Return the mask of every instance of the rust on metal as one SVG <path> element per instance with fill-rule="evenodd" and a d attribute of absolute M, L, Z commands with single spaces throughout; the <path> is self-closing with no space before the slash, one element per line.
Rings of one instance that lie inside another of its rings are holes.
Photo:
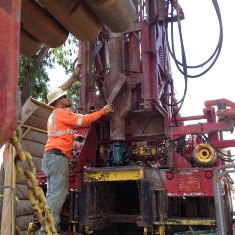
<path fill-rule="evenodd" d="M 230 108 L 232 109 L 221 109 L 217 111 L 217 115 L 220 120 L 228 119 L 232 119 L 235 120 L 235 108 Z"/>
<path fill-rule="evenodd" d="M 100 32 L 101 28 L 101 24 L 97 17 L 93 13 L 87 6 L 83 1 L 77 0 L 78 1 L 70 0 L 62 0 L 54 1 L 42 0 L 37 1 L 54 17 L 72 34 L 81 41 L 88 41 L 92 40 L 96 38 Z"/>
<path fill-rule="evenodd" d="M 201 188 L 200 185 L 200 176 L 198 175 L 193 175 L 189 176 L 181 175 L 179 178 L 179 192 L 199 192 Z"/>
<path fill-rule="evenodd" d="M 127 114 L 130 109 L 131 103 L 131 91 L 130 87 L 122 70 L 122 38 L 121 34 L 117 33 L 110 33 L 109 46 L 110 44 L 110 54 L 115 54 L 115 56 L 110 57 L 110 65 L 111 69 L 109 74 L 107 75 L 103 84 L 103 92 L 107 102 L 114 104 L 116 111 L 112 115 L 110 122 L 110 136 L 111 140 L 125 140 L 125 120 L 123 117 Z"/>
<path fill-rule="evenodd" d="M 24 29 L 28 33 L 27 38 L 23 30 L 20 50 L 22 55 L 29 57 L 37 53 L 38 51 L 38 46 L 43 44 L 51 48 L 54 48 L 62 45 L 66 40 L 69 33 L 70 33 L 80 41 L 90 41 L 95 39 L 101 31 L 102 25 L 106 26 L 113 32 L 121 32 L 127 29 L 135 19 L 136 11 L 134 6 L 131 0 L 88 1 L 76 0 L 62 0 L 54 1 L 40 0 L 36 1 L 26 0 L 22 0 L 21 19 L 21 29 Z M 30 48 L 26 48 L 28 44 Z"/>
<path fill-rule="evenodd" d="M 21 28 L 22 28 L 30 34 L 40 42 L 41 42 L 49 47 L 54 48 L 62 45 L 66 40 L 68 36 L 69 32 L 54 18 L 43 8 L 38 4 L 34 1 L 28 0 L 22 0 L 21 21 Z"/>
<path fill-rule="evenodd" d="M 38 40 L 28 33 L 25 30 L 21 28 L 20 33 L 20 52 L 23 56 L 30 57 L 36 54 L 42 45 L 42 43 L 38 41 Z"/>
<path fill-rule="evenodd" d="M 1 1 L 0 6 L 0 14 L 1 18 L 0 23 L 1 32 L 0 39 L 0 62 L 1 74 L 0 85 L 1 89 L 0 96 L 1 103 L 0 116 L 0 146 L 7 142 L 16 126 L 17 116 L 17 91 L 18 69 L 18 60 L 19 56 L 18 52 L 19 46 L 19 34 L 20 24 L 19 20 L 20 10 L 20 0 L 13 0 L 9 1 Z"/>
<path fill-rule="evenodd" d="M 215 226 L 216 224 L 216 220 L 212 219 L 208 219 L 202 218 L 204 219 L 197 218 L 195 219 L 169 219 L 165 221 L 157 221 L 153 223 L 156 225 L 206 225 L 210 226 L 208 225 Z"/>
<path fill-rule="evenodd" d="M 131 0 L 98 0 L 100 1 L 94 0 L 86 0 L 86 2 L 92 10 L 98 17 L 101 22 L 107 26 L 107 27 L 110 31 L 115 33 L 127 30 L 127 29 L 130 25 L 135 19 L 136 14 L 136 10 L 134 5 Z"/>
<path fill-rule="evenodd" d="M 144 172 L 142 167 L 119 167 L 117 168 L 104 168 L 100 169 L 94 168 L 85 168 L 84 171 L 84 182 L 90 182 L 109 181 L 124 181 L 135 180 L 139 180 L 144 178 Z"/>

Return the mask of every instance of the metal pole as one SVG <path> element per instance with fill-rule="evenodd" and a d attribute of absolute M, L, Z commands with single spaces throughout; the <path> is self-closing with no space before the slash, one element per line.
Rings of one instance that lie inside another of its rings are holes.
<path fill-rule="evenodd" d="M 235 172 L 235 164 L 230 164 L 232 165 L 224 165 L 216 168 L 214 172 L 213 179 L 214 194 L 215 204 L 216 214 L 216 218 L 218 233 L 221 235 L 226 235 L 227 228 L 223 225 L 225 225 L 224 208 L 223 201 L 221 184 L 221 180 L 224 176 L 226 174 L 231 172 Z M 221 173 L 220 171 L 225 169 L 226 168 L 234 168 L 234 170 Z"/>

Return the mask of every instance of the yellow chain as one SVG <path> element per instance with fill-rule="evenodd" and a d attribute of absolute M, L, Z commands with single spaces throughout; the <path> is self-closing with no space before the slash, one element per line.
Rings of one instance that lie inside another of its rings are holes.
<path fill-rule="evenodd" d="M 20 230 L 18 226 L 16 226 L 16 233 L 19 235 L 24 235 L 22 231 Z"/>
<path fill-rule="evenodd" d="M 36 169 L 32 160 L 32 158 L 31 154 L 27 152 L 22 150 L 22 145 L 21 147 L 20 141 L 22 134 L 21 128 L 17 127 L 15 131 L 13 133 L 11 137 L 11 141 L 16 150 L 17 155 L 15 158 L 15 163 L 16 171 L 19 176 L 25 183 L 29 191 L 28 195 L 29 199 L 31 205 L 34 210 L 39 222 L 43 227 L 47 235 L 57 235 L 57 232 L 54 226 L 54 219 L 46 202 L 45 194 L 40 186 L 38 186 L 35 174 L 36 173 Z M 22 162 L 26 161 L 26 159 L 29 166 L 29 170 L 24 170 L 21 165 L 20 162 Z M 22 234 L 19 229 L 17 226 L 17 232 L 18 234 Z M 44 212 L 46 216 L 44 218 L 43 214 Z"/>

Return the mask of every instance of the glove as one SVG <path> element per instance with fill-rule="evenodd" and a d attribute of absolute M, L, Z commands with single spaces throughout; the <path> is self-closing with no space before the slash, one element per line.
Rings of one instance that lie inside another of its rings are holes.
<path fill-rule="evenodd" d="M 85 139 L 85 135 L 75 134 L 74 135 L 74 140 L 81 142 L 83 142 Z"/>
<path fill-rule="evenodd" d="M 107 114 L 111 112 L 114 112 L 114 108 L 112 104 L 110 105 L 108 105 L 104 106 L 104 109 L 106 113 Z"/>

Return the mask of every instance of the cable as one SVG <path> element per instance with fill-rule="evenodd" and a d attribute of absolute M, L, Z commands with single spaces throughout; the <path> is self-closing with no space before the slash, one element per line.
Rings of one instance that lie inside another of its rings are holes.
<path fill-rule="evenodd" d="M 181 25 L 179 17 L 179 8 L 178 3 L 176 9 L 177 15 L 178 31 L 179 31 L 181 50 L 182 62 L 176 59 L 174 43 L 173 30 L 173 22 L 171 19 L 171 43 L 172 45 L 170 46 L 168 34 L 168 25 L 166 22 L 166 39 L 169 52 L 173 59 L 175 63 L 177 68 L 184 76 L 184 84 L 185 86 L 183 95 L 181 99 L 177 102 L 173 101 L 173 99 L 172 98 L 171 104 L 167 103 L 168 106 L 175 106 L 179 105 L 177 111 L 174 111 L 174 109 L 172 109 L 172 114 L 174 118 L 179 112 L 182 107 L 187 92 L 188 78 L 194 78 L 199 77 L 203 75 L 211 69 L 217 60 L 221 51 L 223 39 L 223 31 L 221 15 L 219 7 L 217 0 L 212 0 L 217 16 L 219 22 L 220 30 L 219 38 L 218 43 L 215 50 L 211 56 L 204 62 L 200 64 L 195 66 L 191 66 L 187 65 L 186 57 L 185 52 L 183 40 L 182 33 Z M 189 75 L 187 69 L 197 68 L 202 67 L 211 61 L 214 57 L 214 59 L 205 71 L 196 75 Z M 172 19 L 174 18 L 173 15 L 173 5 L 171 2 L 171 10 L 170 14 Z M 170 0 L 168 0 L 166 8 L 167 8 L 167 13 L 168 15 Z M 183 70 L 179 67 L 182 66 Z M 173 97 L 173 92 L 172 95 Z"/>
<path fill-rule="evenodd" d="M 73 62 L 72 67 L 73 72 L 74 71 L 76 62 L 78 61 L 78 57 L 77 56 Z"/>
<path fill-rule="evenodd" d="M 186 75 L 190 78 L 194 78 L 199 77 L 203 75 L 211 69 L 217 60 L 221 51 L 222 47 L 223 39 L 223 31 L 222 20 L 219 6 L 217 0 L 212 0 L 217 16 L 219 24 L 220 31 L 219 32 L 219 38 L 218 43 L 212 55 L 204 62 L 198 65 L 192 66 L 186 65 L 188 69 L 189 68 L 197 68 L 202 67 L 208 63 L 215 57 L 210 66 L 203 72 L 199 74 L 195 75 Z M 172 51 L 169 43 L 168 30 L 166 30 L 167 43 L 170 54 L 174 60 L 177 67 L 179 71 L 183 74 L 184 74 L 184 71 L 178 66 L 184 66 L 184 63 L 179 61 L 176 57 L 175 55 L 174 46 L 173 27 L 173 21 L 171 21 L 171 33 Z M 181 43 L 181 47 L 182 47 L 182 43 L 181 39 L 182 35 L 181 36 L 182 32 L 179 30 L 180 39 Z M 168 25 L 166 23 L 166 29 L 168 29 Z M 178 8 L 177 10 L 177 16 L 178 14 Z M 180 23 L 178 19 L 178 24 Z"/>
<path fill-rule="evenodd" d="M 171 101 L 173 103 L 167 103 L 168 106 L 174 106 L 174 107 L 179 105 L 179 107 L 177 107 L 177 111 L 174 110 L 176 109 L 171 109 L 172 111 L 172 115 L 174 118 L 178 114 L 181 109 L 184 102 L 187 91 L 187 86 L 188 82 L 187 77 L 187 64 L 186 57 L 185 53 L 183 40 L 181 26 L 178 11 L 178 4 L 177 6 L 177 17 L 179 34 L 180 36 L 181 52 L 183 64 L 183 73 L 184 77 L 185 85 L 183 96 L 179 101 L 175 102 L 175 101 L 174 97 Z M 168 27 L 166 23 L 166 31 L 167 45 L 169 49 L 169 51 L 172 57 L 174 58 L 173 53 L 175 54 L 173 39 L 172 42 L 172 48 L 173 52 L 171 51 L 169 43 L 168 34 Z M 171 4 L 171 18 L 173 18 L 173 4 Z M 171 22 L 172 25 L 171 30 L 171 34 L 173 38 L 173 22 Z M 167 11 L 168 13 L 169 4 L 169 0 L 167 3 Z M 172 92 L 172 96 L 173 98 L 173 94 Z M 172 83 L 173 85 L 173 82 Z"/>
<path fill-rule="evenodd" d="M 206 142 L 209 143 L 216 152 L 219 153 L 218 155 L 218 158 L 222 160 L 223 161 L 230 162 L 234 162 L 235 160 L 235 159 L 231 159 L 230 156 L 229 155 L 224 153 L 217 148 L 212 144 L 210 142 L 208 138 L 205 134 L 202 134 L 203 137 Z M 222 157 L 219 155 L 220 154 L 224 156 L 227 158 Z M 231 157 L 235 157 L 234 155 L 232 156 Z"/>

